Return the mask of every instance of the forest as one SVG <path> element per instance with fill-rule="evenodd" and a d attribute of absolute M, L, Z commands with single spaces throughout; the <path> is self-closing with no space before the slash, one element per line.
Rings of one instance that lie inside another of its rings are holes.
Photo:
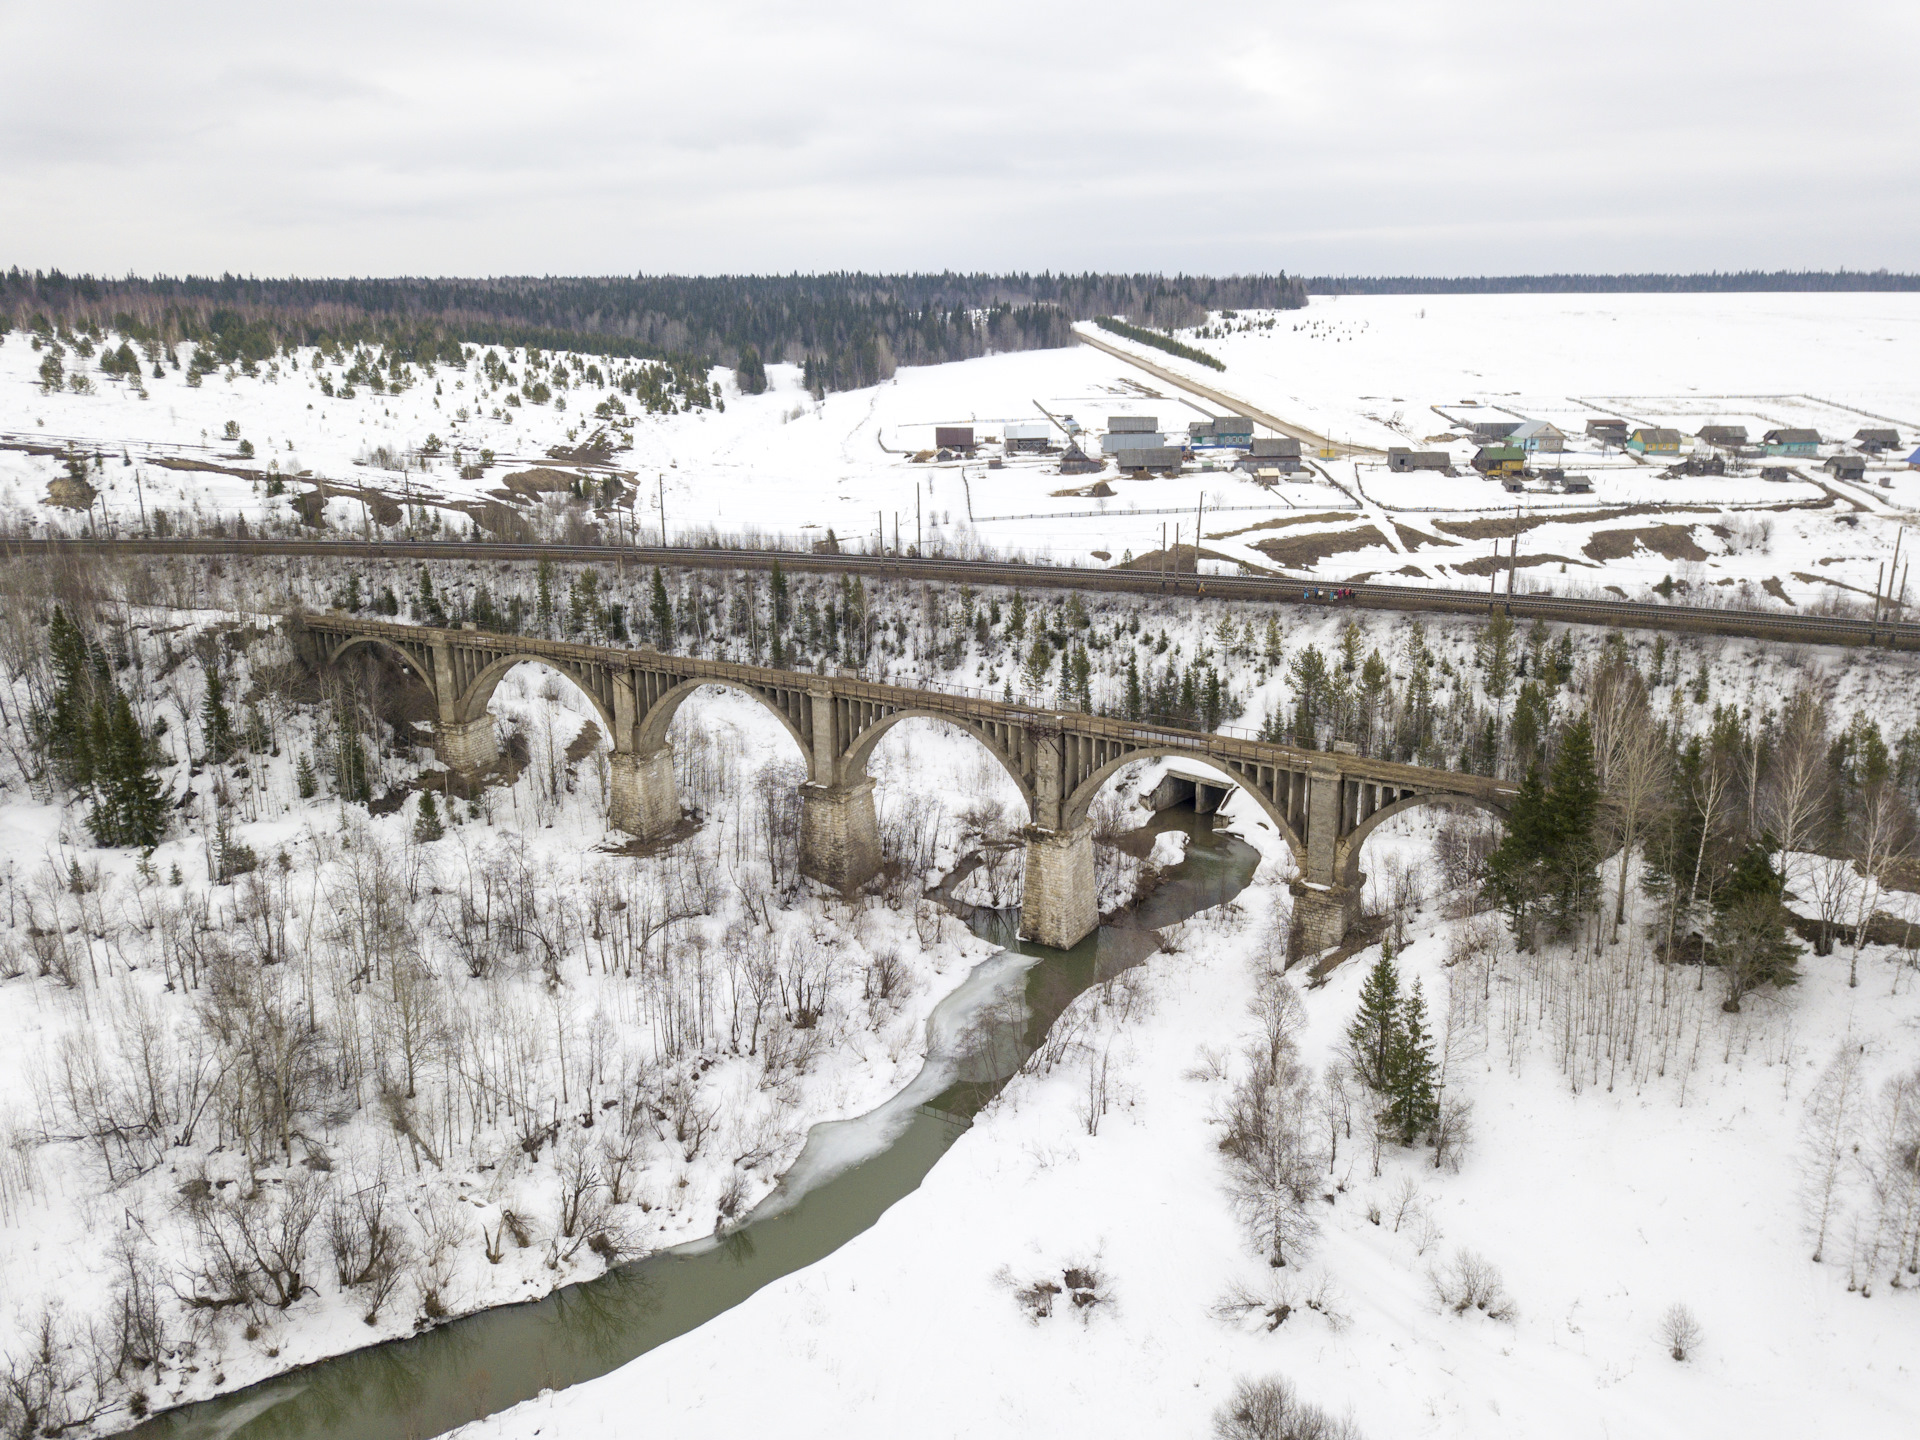
<path fill-rule="evenodd" d="M 1162 330 L 1193 325 L 1219 308 L 1296 308 L 1306 303 L 1301 282 L 1282 274 L 1222 278 L 1150 275 L 981 274 L 760 276 L 502 277 L 487 279 L 259 279 L 234 276 L 112 279 L 13 269 L 0 274 L 0 324 L 108 327 L 165 344 L 203 342 L 222 359 L 263 359 L 288 347 L 381 345 L 427 360 L 456 358 L 464 345 L 568 350 L 587 355 L 752 367 L 777 360 L 799 365 L 815 394 L 867 386 L 890 377 L 898 365 L 926 365 L 998 352 L 1065 347 L 1072 323 L 1114 313 Z"/>

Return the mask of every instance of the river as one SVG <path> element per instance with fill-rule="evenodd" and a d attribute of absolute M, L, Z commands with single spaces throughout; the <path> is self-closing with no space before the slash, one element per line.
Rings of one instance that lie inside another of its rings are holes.
<path fill-rule="evenodd" d="M 978 965 L 929 1018 L 929 1059 L 911 1083 L 867 1116 L 817 1125 L 778 1187 L 725 1239 L 705 1239 L 619 1267 L 597 1279 L 565 1287 L 539 1301 L 484 1310 L 417 1335 L 350 1352 L 215 1399 L 163 1413 L 127 1432 L 141 1440 L 424 1440 L 554 1389 L 598 1377 L 741 1302 L 760 1288 L 835 1251 L 913 1190 L 1040 1042 L 1065 1007 L 1089 986 L 1145 959 L 1157 946 L 1151 932 L 1231 899 L 1250 882 L 1259 859 L 1256 851 L 1183 806 L 1160 813 L 1147 830 L 1185 829 L 1192 838 L 1184 859 L 1133 913 L 1065 952 L 1019 943 L 1014 912 L 973 910 L 967 918 L 977 933 L 1006 947 Z"/>

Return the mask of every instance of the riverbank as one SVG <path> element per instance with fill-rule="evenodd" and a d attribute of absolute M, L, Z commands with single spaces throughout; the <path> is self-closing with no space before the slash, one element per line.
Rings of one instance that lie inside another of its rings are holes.
<path fill-rule="evenodd" d="M 1812 1265 L 1801 1216 L 1801 1124 L 1836 1045 L 1865 1045 L 1878 1082 L 1914 1062 L 1920 998 L 1896 951 L 1868 950 L 1860 989 L 1848 989 L 1845 957 L 1808 958 L 1792 991 L 1750 997 L 1739 1017 L 1702 1006 L 1694 1055 L 1596 1071 L 1502 1004 L 1557 962 L 1496 952 L 1483 970 L 1457 947 L 1474 925 L 1428 904 L 1410 924 L 1402 974 L 1420 980 L 1448 1044 L 1451 1089 L 1474 1102 L 1476 1134 L 1458 1174 L 1433 1168 L 1431 1151 L 1385 1146 L 1376 1177 L 1364 1145 L 1346 1141 L 1325 1176 L 1310 1258 L 1276 1272 L 1256 1255 L 1228 1197 L 1219 1145 L 1221 1115 L 1257 1023 L 1247 1010 L 1285 894 L 1269 871 L 1233 903 L 1188 924 L 1126 984 L 1087 992 L 1055 1029 L 1074 1037 L 1056 1065 L 1020 1074 L 918 1188 L 845 1248 L 599 1382 L 546 1396 L 458 1432 L 462 1440 L 598 1439 L 647 1431 L 700 1440 L 764 1431 L 841 1440 L 1032 1433 L 1201 1436 L 1240 1378 L 1285 1374 L 1309 1402 L 1352 1416 L 1364 1436 L 1537 1437 L 1907 1435 L 1920 1425 L 1920 1297 L 1910 1290 L 1850 1291 L 1844 1264 Z M 1374 949 L 1304 996 L 1301 1057 L 1316 1067 L 1334 1055 Z M 1506 1319 L 1443 1305 L 1433 1287 L 1465 1251 L 1499 1271 L 1514 1312 Z M 1675 1303 L 1690 1307 L 1703 1336 L 1684 1364 L 1670 1358 L 1662 1320 Z M 1451 999 L 1486 990 L 1479 1021 Z"/>

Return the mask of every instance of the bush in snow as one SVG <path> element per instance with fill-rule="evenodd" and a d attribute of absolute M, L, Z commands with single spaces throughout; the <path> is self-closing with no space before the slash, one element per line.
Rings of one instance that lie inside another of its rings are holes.
<path fill-rule="evenodd" d="M 1701 1328 L 1687 1305 L 1676 1303 L 1666 1311 L 1662 1321 L 1661 1333 L 1673 1360 L 1683 1362 L 1690 1358 L 1692 1352 L 1701 1342 Z"/>
<path fill-rule="evenodd" d="M 1232 1397 L 1216 1411 L 1212 1428 L 1216 1440 L 1361 1440 L 1360 1432 L 1349 1416 L 1336 1418 L 1299 1397 L 1288 1380 L 1278 1375 L 1263 1379 L 1239 1381 Z"/>
<path fill-rule="evenodd" d="M 1483 1257 L 1462 1247 L 1448 1264 L 1430 1271 L 1429 1277 L 1437 1298 L 1457 1315 L 1476 1310 L 1495 1320 L 1512 1320 L 1517 1312 L 1497 1267 Z"/>

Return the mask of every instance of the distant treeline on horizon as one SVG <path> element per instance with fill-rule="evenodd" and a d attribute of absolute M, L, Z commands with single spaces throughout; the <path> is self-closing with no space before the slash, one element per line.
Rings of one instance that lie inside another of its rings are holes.
<path fill-rule="evenodd" d="M 1302 281 L 1282 274 L 1223 277 L 1090 274 L 987 274 L 720 276 L 266 279 L 239 276 L 117 279 L 14 269 L 0 273 L 0 327 L 41 325 L 109 327 L 146 341 L 209 343 L 223 360 L 261 359 L 292 346 L 378 344 L 424 359 L 441 358 L 462 345 L 528 347 L 682 363 L 703 362 L 747 367 L 782 361 L 802 366 L 815 393 L 866 386 L 890 377 L 898 365 L 924 365 L 1000 352 L 1070 345 L 1072 323 L 1115 314 L 1168 331 L 1203 323 L 1211 310 L 1297 308 L 1307 303 Z"/>
<path fill-rule="evenodd" d="M 1920 290 L 1920 275 L 1880 271 L 1744 271 L 1699 273 L 1585 274 L 1437 277 L 1309 277 L 1304 285 L 1310 295 L 1582 293 L 1700 293 L 1723 292 L 1905 291 Z"/>

